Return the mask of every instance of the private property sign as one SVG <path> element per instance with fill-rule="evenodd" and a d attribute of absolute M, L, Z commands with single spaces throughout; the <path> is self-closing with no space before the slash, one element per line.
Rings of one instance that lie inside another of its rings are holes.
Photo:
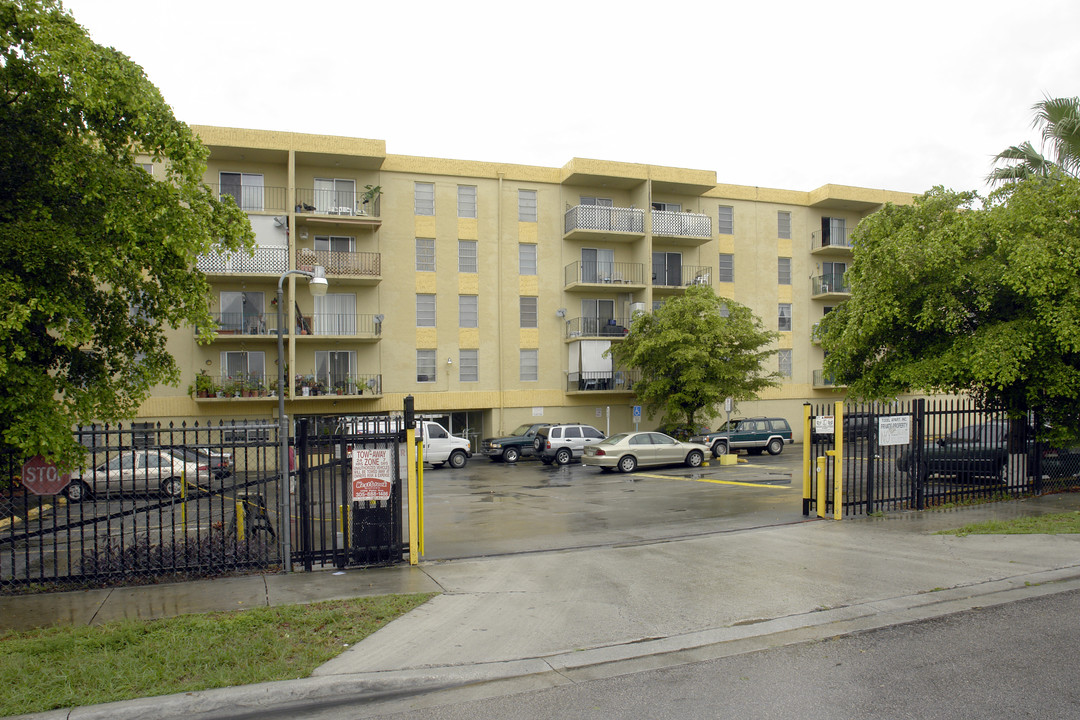
<path fill-rule="evenodd" d="M 392 449 L 353 449 L 352 454 L 352 501 L 384 501 L 390 499 L 393 477 Z"/>
<path fill-rule="evenodd" d="M 21 483 L 28 491 L 36 495 L 55 495 L 63 491 L 70 482 L 70 475 L 61 475 L 54 464 L 45 460 L 42 456 L 37 456 L 27 461 L 22 467 Z"/>

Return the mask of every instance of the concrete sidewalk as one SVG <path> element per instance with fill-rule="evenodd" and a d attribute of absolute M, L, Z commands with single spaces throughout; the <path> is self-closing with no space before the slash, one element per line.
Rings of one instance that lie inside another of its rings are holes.
<path fill-rule="evenodd" d="M 124 616 L 139 618 L 397 592 L 439 591 L 440 595 L 317 669 L 312 678 L 108 704 L 39 715 L 58 718 L 225 717 L 272 711 L 280 713 L 368 699 L 381 694 L 411 693 L 496 681 L 500 693 L 580 681 L 844 634 L 1080 587 L 1080 536 L 938 536 L 935 531 L 986 519 L 1080 510 L 1080 494 L 1060 495 L 957 509 L 841 521 L 809 521 L 674 540 L 425 564 L 419 567 L 237 578 L 191 583 L 0 599 L 0 626 L 25 627 L 34 622 L 98 623 Z"/>

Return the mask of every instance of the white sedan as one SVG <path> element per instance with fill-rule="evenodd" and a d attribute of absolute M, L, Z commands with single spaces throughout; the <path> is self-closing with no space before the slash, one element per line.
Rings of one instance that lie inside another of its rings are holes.
<path fill-rule="evenodd" d="M 584 465 L 600 467 L 604 471 L 619 470 L 623 472 L 631 472 L 640 466 L 648 466 L 674 464 L 684 464 L 690 467 L 700 467 L 710 449 L 706 446 L 696 443 L 683 442 L 662 433 L 651 431 L 642 431 L 618 434 L 608 438 L 599 443 L 585 447 L 582 461 Z"/>

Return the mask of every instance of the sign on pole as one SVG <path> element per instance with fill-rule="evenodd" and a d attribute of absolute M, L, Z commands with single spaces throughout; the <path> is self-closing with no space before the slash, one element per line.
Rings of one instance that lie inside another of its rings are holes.
<path fill-rule="evenodd" d="M 37 456 L 27 461 L 22 467 L 21 483 L 28 491 L 36 495 L 55 495 L 63 491 L 70 482 L 70 476 L 66 474 L 61 475 L 54 464 L 45 460 L 42 456 Z"/>
<path fill-rule="evenodd" d="M 352 454 L 352 501 L 384 501 L 390 499 L 393 477 L 392 450 L 385 449 L 353 449 Z"/>

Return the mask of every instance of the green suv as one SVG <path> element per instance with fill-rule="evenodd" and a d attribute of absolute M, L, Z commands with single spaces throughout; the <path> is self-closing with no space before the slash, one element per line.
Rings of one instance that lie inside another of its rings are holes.
<path fill-rule="evenodd" d="M 509 436 L 483 439 L 481 443 L 481 452 L 486 455 L 494 462 L 499 461 L 513 463 L 522 457 L 531 456 L 534 451 L 534 440 L 539 429 L 549 427 L 552 423 L 536 423 L 532 424 L 523 424 L 511 432 Z"/>
<path fill-rule="evenodd" d="M 713 432 L 697 435 L 690 438 L 690 442 L 710 446 L 714 458 L 743 449 L 752 455 L 759 455 L 764 451 L 776 456 L 782 452 L 784 445 L 792 442 L 792 432 L 788 421 L 783 418 L 758 417 L 735 419 L 730 420 Z"/>

